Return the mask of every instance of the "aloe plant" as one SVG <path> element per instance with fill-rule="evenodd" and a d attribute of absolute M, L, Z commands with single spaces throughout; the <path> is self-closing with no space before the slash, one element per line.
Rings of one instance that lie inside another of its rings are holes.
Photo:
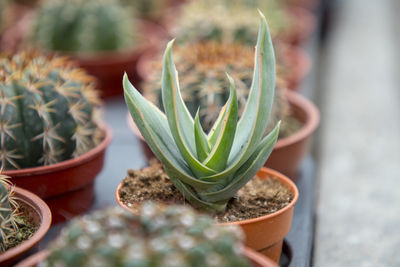
<path fill-rule="evenodd" d="M 279 133 L 279 122 L 268 135 L 264 135 L 273 101 L 275 84 L 275 57 L 270 34 L 265 16 L 260 12 L 260 24 L 255 55 L 255 62 L 253 80 L 245 109 L 240 120 L 238 122 L 238 106 L 235 85 L 233 79 L 227 74 L 230 85 L 230 95 L 213 127 L 207 135 L 200 126 L 199 111 L 193 119 L 183 101 L 179 89 L 177 73 L 172 57 L 173 40 L 168 43 L 163 59 L 162 86 L 162 96 L 165 114 L 140 94 L 129 81 L 125 73 L 123 83 L 126 103 L 135 122 L 146 141 L 154 153 L 162 163 L 166 172 L 176 187 L 192 205 L 198 208 L 216 211 L 224 210 L 228 202 L 258 171 L 270 155 Z"/>

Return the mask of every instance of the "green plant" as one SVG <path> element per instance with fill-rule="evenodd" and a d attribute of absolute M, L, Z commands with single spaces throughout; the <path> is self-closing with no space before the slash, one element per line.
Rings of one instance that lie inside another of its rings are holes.
<path fill-rule="evenodd" d="M 201 43 L 188 44 L 180 46 L 174 52 L 175 61 L 179 69 L 180 84 L 182 97 L 186 104 L 191 115 L 194 117 L 199 106 L 200 110 L 199 116 L 201 124 L 206 133 L 210 131 L 219 114 L 219 110 L 229 98 L 229 88 L 226 83 L 225 71 L 234 77 L 238 99 L 238 113 L 240 117 L 244 109 L 248 95 L 252 80 L 254 59 L 252 47 L 237 43 L 229 44 L 224 44 L 211 41 L 199 42 Z M 277 85 L 269 122 L 266 130 L 266 134 L 281 120 L 280 136 L 285 134 L 284 124 L 286 120 L 290 115 L 290 109 L 289 104 L 284 95 L 284 87 L 280 81 Z M 162 65 L 160 61 L 154 61 L 151 67 L 152 72 L 148 82 L 144 86 L 144 95 L 162 109 L 161 84 L 159 80 L 162 70 Z"/>
<path fill-rule="evenodd" d="M 155 20 L 159 20 L 164 14 L 165 13 L 168 6 L 168 0 L 118 0 L 125 6 L 129 6 L 135 13 L 136 14 L 145 19 Z"/>
<path fill-rule="evenodd" d="M 94 147 L 101 141 L 103 132 L 98 127 L 98 117 L 100 101 L 94 88 L 92 78 L 64 58 L 47 56 L 32 52 L 21 52 L 14 55 L 0 55 L 0 158 L 2 165 L 5 169 L 16 169 L 56 163 L 82 154 Z"/>
<path fill-rule="evenodd" d="M 211 218 L 205 215 L 196 214 L 193 209 L 186 206 L 158 206 L 150 202 L 145 202 L 142 206 L 140 214 L 136 215 L 119 208 L 112 208 L 96 212 L 78 219 L 74 219 L 63 231 L 51 248 L 50 255 L 46 258 L 45 266 L 140 266 L 144 267 L 169 266 L 237 266 L 248 266 L 247 261 L 243 256 L 241 252 L 243 237 L 240 227 L 217 226 Z"/>
<path fill-rule="evenodd" d="M 258 171 L 267 159 L 273 148 L 279 133 L 279 124 L 263 139 L 273 101 L 275 84 L 275 59 L 272 42 L 265 17 L 260 11 L 260 25 L 255 55 L 254 75 L 246 107 L 239 122 L 237 118 L 238 114 L 238 108 L 236 91 L 233 79 L 228 75 L 230 86 L 230 96 L 211 131 L 206 136 L 200 124 L 198 111 L 194 120 L 187 109 L 181 97 L 176 70 L 172 58 L 172 50 L 173 40 L 168 44 L 164 54 L 162 80 L 162 94 L 163 104 L 166 114 L 162 113 L 157 107 L 143 97 L 133 86 L 125 75 L 123 81 L 126 103 L 138 128 L 153 152 L 163 164 L 165 171 L 178 189 L 191 204 L 199 208 L 219 211 L 225 209 L 227 203 L 241 187 L 245 185 Z"/>
<path fill-rule="evenodd" d="M 258 8 L 267 14 L 271 31 L 271 35 L 274 37 L 290 29 L 291 24 L 282 7 L 278 5 L 277 1 L 272 0 L 195 0 L 185 5 L 177 22 L 172 29 L 172 35 L 178 37 L 181 42 L 194 42 L 210 40 L 226 43 L 238 42 L 250 45 L 254 44 L 258 20 L 253 13 L 254 8 Z"/>
<path fill-rule="evenodd" d="M 122 6 L 117 1 L 111 0 L 47 0 L 42 4 L 37 13 L 32 38 L 37 45 L 48 50 L 82 52 L 110 51 L 127 49 L 131 47 L 135 44 L 135 35 L 134 22 L 131 18 L 131 13 Z"/>
<path fill-rule="evenodd" d="M 11 238 L 15 236 L 18 230 L 16 219 L 16 214 L 18 205 L 14 197 L 14 190 L 8 179 L 10 177 L 0 174 L 0 253 L 4 252 L 10 245 L 9 242 Z"/>

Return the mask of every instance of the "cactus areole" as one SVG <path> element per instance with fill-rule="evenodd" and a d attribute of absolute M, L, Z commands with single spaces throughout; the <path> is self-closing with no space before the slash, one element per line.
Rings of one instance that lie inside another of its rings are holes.
<path fill-rule="evenodd" d="M 172 50 L 173 40 L 168 44 L 163 58 L 162 87 L 162 97 L 165 114 L 140 94 L 133 86 L 125 74 L 123 82 L 126 103 L 133 118 L 141 133 L 153 152 L 162 163 L 166 172 L 174 184 L 189 202 L 197 208 L 215 211 L 224 210 L 228 201 L 255 175 L 268 158 L 278 137 L 279 131 L 279 122 L 270 133 L 263 137 L 267 126 L 274 96 L 276 71 L 274 51 L 266 20 L 263 14 L 259 12 L 261 17 L 255 56 L 255 62 L 253 79 L 244 112 L 238 122 L 238 106 L 235 85 L 232 78 L 227 74 L 230 85 L 230 97 L 222 109 L 218 118 L 209 133 L 205 133 L 200 124 L 198 113 L 194 119 L 190 114 L 181 97 L 176 69 L 172 57 Z"/>
<path fill-rule="evenodd" d="M 73 67 L 65 58 L 46 56 L 30 52 L 23 52 L 10 56 L 0 54 L 0 163 L 6 170 L 32 167 L 51 164 L 66 160 L 84 153 L 100 142 L 102 132 L 98 127 L 96 120 L 96 114 L 100 103 L 91 78 L 80 69 Z"/>

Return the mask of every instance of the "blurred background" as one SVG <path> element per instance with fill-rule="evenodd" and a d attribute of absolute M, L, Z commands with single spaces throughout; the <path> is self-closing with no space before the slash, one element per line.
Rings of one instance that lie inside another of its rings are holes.
<path fill-rule="evenodd" d="M 96 181 L 92 209 L 115 204 L 114 195 L 115 189 L 128 170 L 146 166 L 148 158 L 142 140 L 132 131 L 123 98 L 121 80 L 123 72 L 127 72 L 133 84 L 147 97 L 160 106 L 160 92 L 161 56 L 167 42 L 176 37 L 174 55 L 180 76 L 183 97 L 193 114 L 201 106 L 201 122 L 205 129 L 211 125 L 228 96 L 225 70 L 233 76 L 238 87 L 239 105 L 245 102 L 252 76 L 254 46 L 258 27 L 257 7 L 264 12 L 267 18 L 274 44 L 277 63 L 277 83 L 272 122 L 283 121 L 280 139 L 288 143 L 303 144 L 297 158 L 272 159 L 266 164 L 284 173 L 297 182 L 301 196 L 296 208 L 292 229 L 286 240 L 281 266 L 400 266 L 400 229 L 400 124 L 399 27 L 400 1 L 390 0 L 183 0 L 0 0 L 0 48 L 3 55 L 11 56 L 21 51 L 34 51 L 45 54 L 66 56 L 96 78 L 96 86 L 105 106 L 104 119 L 112 127 L 114 138 L 108 149 L 104 167 Z M 54 226 L 48 240 L 53 239 L 61 226 Z"/>

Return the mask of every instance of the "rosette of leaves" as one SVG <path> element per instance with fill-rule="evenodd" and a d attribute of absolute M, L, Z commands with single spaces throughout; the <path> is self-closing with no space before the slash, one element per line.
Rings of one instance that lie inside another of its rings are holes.
<path fill-rule="evenodd" d="M 229 72 L 235 81 L 238 100 L 238 113 L 240 117 L 244 110 L 252 80 L 254 60 L 254 48 L 239 43 L 227 44 L 218 43 L 213 41 L 200 42 L 200 43 L 182 45 L 177 48 L 174 54 L 176 63 L 179 69 L 180 77 L 181 94 L 191 115 L 195 116 L 198 107 L 200 107 L 199 118 L 205 132 L 209 132 L 217 118 L 220 110 L 229 97 L 229 86 L 227 86 L 225 72 Z M 286 119 L 291 115 L 289 104 L 285 96 L 284 81 L 278 80 L 269 122 L 266 133 L 273 129 L 277 122 L 281 120 L 282 124 L 280 131 L 280 136 L 285 136 L 285 131 L 284 127 Z M 151 73 L 147 82 L 143 87 L 145 97 L 149 99 L 162 109 L 161 84 L 159 78 L 162 72 L 162 63 L 159 61 L 154 61 L 151 66 Z"/>
<path fill-rule="evenodd" d="M 122 50 L 131 48 L 135 43 L 135 24 L 130 11 L 119 4 L 117 0 L 47 0 L 42 3 L 37 12 L 32 35 L 33 42 L 41 48 L 54 51 L 85 52 L 112 51 Z"/>
<path fill-rule="evenodd" d="M 99 121 L 100 101 L 95 90 L 92 78 L 64 58 L 48 56 L 33 52 L 21 52 L 13 55 L 0 55 L 0 158 L 2 166 L 6 169 L 17 169 L 52 164 L 78 156 L 93 148 L 102 140 L 103 132 L 98 125 Z"/>
<path fill-rule="evenodd" d="M 176 69 L 172 57 L 172 41 L 168 44 L 164 54 L 162 80 L 162 96 L 165 115 L 156 106 L 142 96 L 133 86 L 125 74 L 123 82 L 126 103 L 132 116 L 142 135 L 153 152 L 162 163 L 166 172 L 176 187 L 191 204 L 198 208 L 216 211 L 224 210 L 228 202 L 235 194 L 243 186 L 255 175 L 268 158 L 278 137 L 279 131 L 279 124 L 267 135 L 263 137 L 267 126 L 274 96 L 276 70 L 274 51 L 265 16 L 260 12 L 260 24 L 255 56 L 255 62 L 253 79 L 246 106 L 238 122 L 238 108 L 236 88 L 233 79 L 227 74 L 230 85 L 230 95 L 211 131 L 207 135 L 200 125 L 198 111 L 194 119 L 190 114 L 181 97 Z"/>
<path fill-rule="evenodd" d="M 282 7 L 278 5 L 278 1 L 270 0 L 208 0 L 196 0 L 184 5 L 180 16 L 171 31 L 173 35 L 178 37 L 181 42 L 194 42 L 210 40 L 226 43 L 238 42 L 250 45 L 254 45 L 258 20 L 253 11 L 257 7 L 268 16 L 271 33 L 274 38 L 279 34 L 289 30 L 290 26 L 290 22 Z"/>
<path fill-rule="evenodd" d="M 243 234 L 238 226 L 219 226 L 215 224 L 211 217 L 203 214 L 196 214 L 193 209 L 186 206 L 158 206 L 150 202 L 145 202 L 142 206 L 140 214 L 136 215 L 126 211 L 119 207 L 98 211 L 78 219 L 74 219 L 62 232 L 56 241 L 50 248 L 50 253 L 43 265 L 50 266 L 133 266 L 151 267 L 186 266 L 200 267 L 217 266 L 233 267 L 250 266 L 242 253 Z"/>

